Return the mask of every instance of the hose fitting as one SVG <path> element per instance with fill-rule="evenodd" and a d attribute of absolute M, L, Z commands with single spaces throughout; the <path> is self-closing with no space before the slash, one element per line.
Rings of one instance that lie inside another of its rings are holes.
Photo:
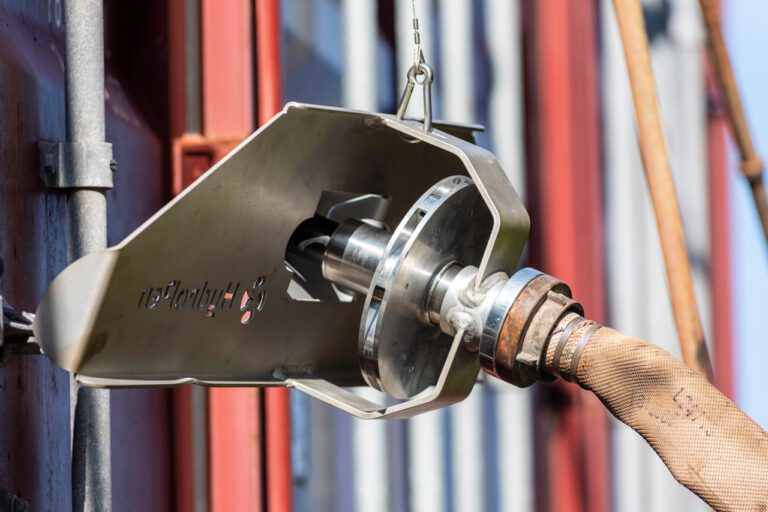
<path fill-rule="evenodd" d="M 495 344 L 481 344 L 481 365 L 487 373 L 520 387 L 526 387 L 537 381 L 552 381 L 557 376 L 545 370 L 545 356 L 547 352 L 547 341 L 563 317 L 569 314 L 583 315 L 583 307 L 571 298 L 571 290 L 565 283 L 545 274 L 539 274 L 516 290 L 516 297 L 507 311 Z"/>

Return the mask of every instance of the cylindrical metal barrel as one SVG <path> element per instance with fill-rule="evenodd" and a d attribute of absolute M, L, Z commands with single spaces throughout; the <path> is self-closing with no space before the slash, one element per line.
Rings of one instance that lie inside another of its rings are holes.
<path fill-rule="evenodd" d="M 332 282 L 358 293 L 366 294 L 377 266 L 383 257 L 386 246 L 391 235 L 382 229 L 355 219 L 350 219 L 339 226 L 331 237 L 326 249 L 322 267 L 324 277 Z"/>

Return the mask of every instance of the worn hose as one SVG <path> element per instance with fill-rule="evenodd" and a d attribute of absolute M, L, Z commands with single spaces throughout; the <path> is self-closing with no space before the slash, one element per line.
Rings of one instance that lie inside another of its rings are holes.
<path fill-rule="evenodd" d="M 657 346 L 598 325 L 571 312 L 561 319 L 549 337 L 545 355 L 544 371 L 571 381 L 594 393 L 617 418 L 639 433 L 657 453 L 677 480 L 718 511 L 768 511 L 768 435 L 740 409 L 700 375 Z"/>

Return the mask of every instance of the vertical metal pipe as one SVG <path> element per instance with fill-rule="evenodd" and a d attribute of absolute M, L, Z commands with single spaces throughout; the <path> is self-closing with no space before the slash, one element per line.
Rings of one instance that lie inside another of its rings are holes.
<path fill-rule="evenodd" d="M 69 143 L 102 143 L 105 139 L 103 6 L 100 0 L 69 0 L 64 2 L 63 9 L 65 44 L 65 61 L 67 137 Z M 108 390 L 81 388 L 72 380 L 70 389 L 74 420 L 72 434 L 72 481 L 73 511 L 92 511 L 112 510 L 110 434 L 110 394 Z M 107 243 L 106 196 L 103 190 L 78 190 L 70 191 L 68 198 L 68 222 L 71 260 L 75 260 L 91 252 L 105 248 Z"/>

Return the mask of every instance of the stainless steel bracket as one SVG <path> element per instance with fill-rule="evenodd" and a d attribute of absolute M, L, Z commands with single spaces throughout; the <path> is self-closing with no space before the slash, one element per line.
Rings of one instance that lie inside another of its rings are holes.
<path fill-rule="evenodd" d="M 506 175 L 490 152 L 471 143 L 473 128 L 437 123 L 432 131 L 424 133 L 421 123 L 387 115 L 289 103 L 285 109 L 118 246 L 91 254 L 72 264 L 51 284 L 37 310 L 33 329 L 46 354 L 86 385 L 112 387 L 174 386 L 188 382 L 214 386 L 291 386 L 362 418 L 404 417 L 460 401 L 472 390 L 480 368 L 477 354 L 465 350 L 459 336 L 453 338 L 433 386 L 399 405 L 385 406 L 361 398 L 344 387 L 363 384 L 355 347 L 363 306 L 362 301 L 302 301 L 286 296 L 292 276 L 284 261 L 289 238 L 300 223 L 316 214 L 321 198 L 327 191 L 392 197 L 392 202 L 381 222 L 392 227 L 399 223 L 424 191 L 445 177 L 460 174 L 472 177 L 494 223 L 477 263 L 477 283 L 495 272 L 513 273 L 528 235 L 529 217 Z"/>
<path fill-rule="evenodd" d="M 42 141 L 38 144 L 39 152 L 39 173 L 46 186 L 55 189 L 75 189 L 79 188 L 108 189 L 113 188 L 113 174 L 117 168 L 117 164 L 113 158 L 112 144 L 104 142 L 78 143 L 55 143 Z"/>
<path fill-rule="evenodd" d="M 410 137 L 436 147 L 456 156 L 464 166 L 468 175 L 473 179 L 493 218 L 493 226 L 475 279 L 478 287 L 486 277 L 497 272 L 514 273 L 527 238 L 530 223 L 528 214 L 508 178 L 492 153 L 474 144 L 440 131 L 423 132 L 419 123 L 407 120 L 399 121 L 393 116 L 387 116 L 383 119 L 386 125 Z"/>

